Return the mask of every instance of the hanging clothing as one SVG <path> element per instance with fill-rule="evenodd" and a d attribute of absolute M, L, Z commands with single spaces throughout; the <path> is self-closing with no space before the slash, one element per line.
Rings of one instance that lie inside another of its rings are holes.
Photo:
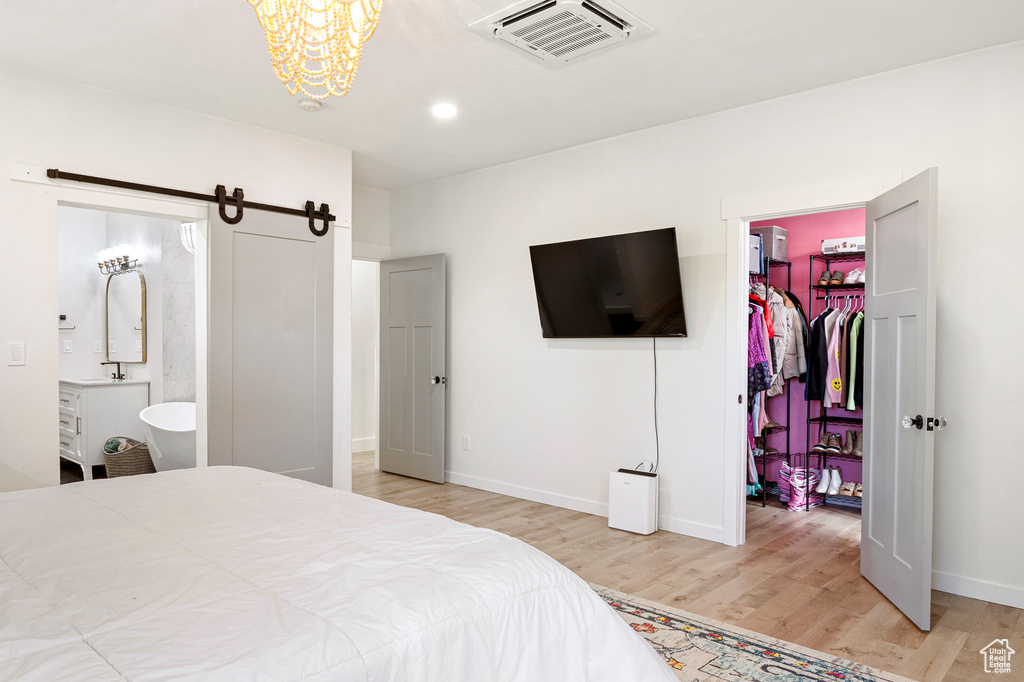
<path fill-rule="evenodd" d="M 824 407 L 831 407 L 838 404 L 841 396 L 841 381 L 839 369 L 839 346 L 842 335 L 841 330 L 841 325 L 845 315 L 844 311 L 838 309 L 826 319 L 826 326 L 828 365 L 825 378 L 825 392 L 822 402 Z"/>
<path fill-rule="evenodd" d="M 769 360 L 766 351 L 766 329 L 763 311 L 759 306 L 750 305 L 748 319 L 748 406 L 753 406 L 755 393 L 766 390 L 771 386 L 771 378 Z"/>
<path fill-rule="evenodd" d="M 802 383 L 807 382 L 807 365 L 809 361 L 809 345 L 810 327 L 808 323 L 808 318 L 800 300 L 796 295 L 789 291 L 784 291 L 785 295 L 795 307 L 801 324 L 802 332 L 802 343 L 797 352 L 803 355 L 804 361 L 798 380 Z"/>
<path fill-rule="evenodd" d="M 770 310 L 776 334 L 772 340 L 774 355 L 776 362 L 774 369 L 772 386 L 768 391 L 768 397 L 772 397 L 783 393 L 785 389 L 785 360 L 794 332 L 792 326 L 792 321 L 787 311 L 783 297 L 778 291 L 772 289 L 768 296 Z"/>
<path fill-rule="evenodd" d="M 810 336 L 807 360 L 808 365 L 807 378 L 805 389 L 805 399 L 809 401 L 823 401 L 825 392 L 826 374 L 828 367 L 828 346 L 827 319 L 837 311 L 827 307 L 810 325 Z"/>
<path fill-rule="evenodd" d="M 846 410 L 853 411 L 859 407 L 856 397 L 856 389 L 858 381 L 862 382 L 863 362 L 862 327 L 865 313 L 861 311 L 855 316 L 849 333 L 850 339 L 849 368 L 847 398 L 845 404 Z"/>

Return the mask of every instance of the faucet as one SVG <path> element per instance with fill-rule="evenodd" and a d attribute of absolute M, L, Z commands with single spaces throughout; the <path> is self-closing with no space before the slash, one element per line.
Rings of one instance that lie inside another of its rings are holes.
<path fill-rule="evenodd" d="M 113 364 L 117 366 L 115 372 L 110 376 L 114 380 L 126 380 L 126 375 L 122 372 L 120 367 L 121 363 L 120 361 L 108 361 L 106 362 L 101 362 L 100 365 L 109 365 Z"/>

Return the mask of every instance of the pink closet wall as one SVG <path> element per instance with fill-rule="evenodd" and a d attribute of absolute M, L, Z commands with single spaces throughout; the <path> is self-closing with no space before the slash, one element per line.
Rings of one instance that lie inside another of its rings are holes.
<path fill-rule="evenodd" d="M 792 264 L 792 284 L 789 290 L 799 299 L 808 317 L 808 323 L 824 309 L 824 301 L 808 300 L 808 288 L 811 278 L 816 282 L 824 268 L 822 263 L 815 263 L 815 272 L 810 271 L 809 255 L 820 253 L 822 239 L 865 235 L 865 209 L 851 209 L 839 211 L 752 222 L 751 227 L 774 225 L 788 229 L 789 260 Z M 807 452 L 806 420 L 808 403 L 804 400 L 804 384 L 795 379 L 787 381 L 787 392 L 791 391 L 790 452 L 800 454 Z M 786 424 L 786 394 L 769 398 L 767 409 L 770 418 L 780 424 Z M 862 481 L 862 465 L 858 462 L 842 460 L 830 463 L 839 466 L 844 480 Z M 774 433 L 769 437 L 768 445 L 785 452 L 786 433 Z M 772 285 L 785 288 L 786 268 L 772 268 Z M 768 465 L 768 480 L 777 481 L 780 462 L 773 462 Z M 839 269 L 863 267 L 862 263 L 840 263 L 832 266 Z M 818 442 L 817 425 L 812 425 L 811 447 Z M 845 441 L 847 426 L 829 427 L 834 432 L 838 431 Z M 850 412 L 840 411 L 843 416 L 862 417 L 861 410 Z M 814 402 L 812 406 L 812 416 L 817 416 L 820 403 Z M 816 456 L 811 459 L 812 468 L 817 464 Z M 802 456 L 793 463 L 803 464 Z"/>

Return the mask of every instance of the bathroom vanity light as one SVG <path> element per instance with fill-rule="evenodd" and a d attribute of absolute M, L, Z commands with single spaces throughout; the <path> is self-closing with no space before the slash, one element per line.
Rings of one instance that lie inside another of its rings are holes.
<path fill-rule="evenodd" d="M 196 223 L 190 222 L 180 224 L 180 238 L 183 246 L 190 254 L 195 254 L 196 250 L 196 242 L 195 238 L 196 230 Z"/>
<path fill-rule="evenodd" d="M 116 259 L 98 262 L 98 267 L 102 275 L 119 275 L 134 271 L 139 265 L 138 259 L 130 259 L 127 254 L 122 257 L 117 257 Z"/>

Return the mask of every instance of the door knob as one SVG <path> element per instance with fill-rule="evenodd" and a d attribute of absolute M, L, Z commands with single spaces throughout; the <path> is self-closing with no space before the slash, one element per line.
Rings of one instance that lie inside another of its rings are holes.
<path fill-rule="evenodd" d="M 944 417 L 928 418 L 928 430 L 944 430 L 947 426 L 947 421 Z"/>
<path fill-rule="evenodd" d="M 446 377 L 433 376 L 435 377 L 431 378 L 430 383 L 435 385 L 438 384 L 446 384 Z"/>
<path fill-rule="evenodd" d="M 915 416 L 917 417 L 912 418 L 909 416 L 904 416 L 902 420 L 902 427 L 908 429 L 915 425 L 918 430 L 923 429 L 923 417 L 920 415 Z"/>

